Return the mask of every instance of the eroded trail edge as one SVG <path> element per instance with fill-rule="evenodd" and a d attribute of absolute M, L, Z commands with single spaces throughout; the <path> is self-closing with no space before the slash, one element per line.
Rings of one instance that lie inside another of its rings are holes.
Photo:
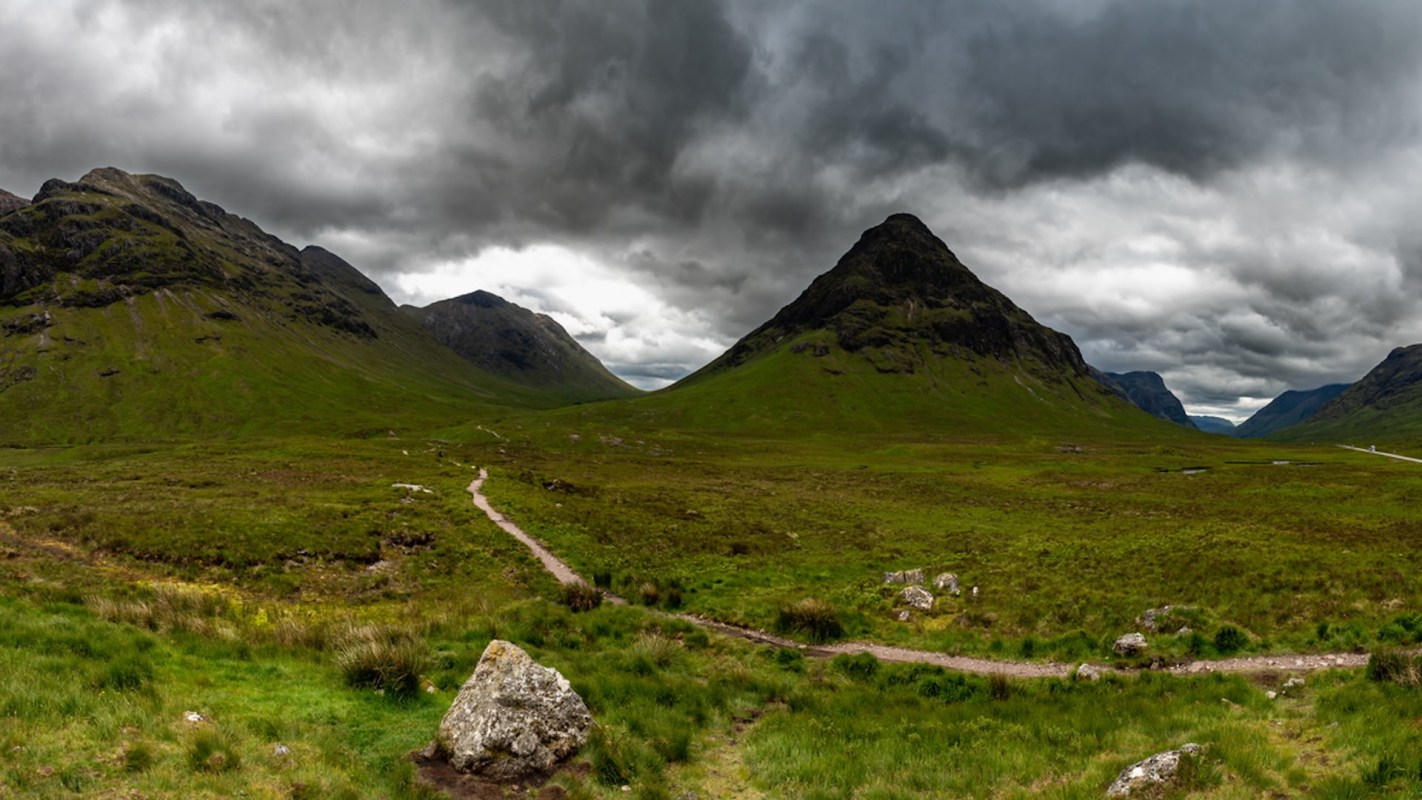
<path fill-rule="evenodd" d="M 838 655 L 868 653 L 883 661 L 932 665 L 959 672 L 986 675 L 1000 674 L 1018 678 L 1068 677 L 1075 667 L 1060 663 L 986 659 L 856 641 L 819 645 L 807 645 L 762 631 L 687 614 L 672 616 L 717 633 L 767 645 L 800 649 L 806 656 L 826 658 Z M 1367 664 L 1368 655 L 1355 653 L 1261 656 L 1196 661 L 1170 667 L 1166 671 L 1178 674 L 1288 672 L 1293 673 L 1332 669 L 1361 668 Z M 488 477 L 487 469 L 480 468 L 478 477 L 467 488 L 476 506 L 497 526 L 529 548 L 550 574 L 563 584 L 586 582 L 579 574 L 542 544 L 496 510 L 481 490 Z M 604 592 L 605 599 L 616 604 L 626 604 L 624 599 Z M 1123 673 L 1134 670 L 1114 670 Z"/>

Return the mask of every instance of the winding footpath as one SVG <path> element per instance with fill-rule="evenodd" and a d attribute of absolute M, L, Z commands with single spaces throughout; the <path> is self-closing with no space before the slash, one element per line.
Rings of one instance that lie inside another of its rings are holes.
<path fill-rule="evenodd" d="M 1384 452 L 1373 449 L 1366 449 L 1349 445 L 1337 445 L 1341 448 L 1359 452 L 1372 454 L 1415 463 L 1422 463 L 1422 459 Z"/>
<path fill-rule="evenodd" d="M 825 658 L 843 654 L 850 655 L 869 653 L 882 661 L 933 665 L 957 672 L 985 675 L 999 674 L 1014 678 L 1068 678 L 1075 668 L 1071 665 L 1054 662 L 985 659 L 864 642 L 843 642 L 819 645 L 807 645 L 762 631 L 687 614 L 670 615 L 719 634 L 767 645 L 799 649 L 807 656 Z M 1195 661 L 1169 667 L 1165 671 L 1177 674 L 1229 673 L 1239 674 L 1281 671 L 1297 673 L 1329 669 L 1351 669 L 1366 666 L 1368 655 L 1356 653 L 1261 656 Z M 480 468 L 478 477 L 467 488 L 476 506 L 497 526 L 529 548 L 551 574 L 562 584 L 587 583 L 571 567 L 495 509 L 481 490 L 488 477 L 487 469 Z M 611 604 L 626 605 L 623 598 L 604 591 L 604 598 Z M 1103 672 L 1129 673 L 1135 670 L 1101 668 Z M 1392 456 L 1407 461 L 1422 461 L 1402 456 Z"/>

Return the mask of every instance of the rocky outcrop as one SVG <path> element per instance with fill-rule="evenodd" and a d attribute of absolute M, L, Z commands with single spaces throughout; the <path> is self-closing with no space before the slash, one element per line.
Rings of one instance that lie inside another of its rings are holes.
<path fill-rule="evenodd" d="M 545 775 L 584 746 L 593 720 L 584 702 L 558 671 L 537 664 L 522 649 L 506 641 L 494 640 L 488 645 L 471 677 L 464 685 L 440 725 L 431 754 L 443 756 L 454 769 L 497 781 L 510 781 L 532 776 Z"/>
<path fill-rule="evenodd" d="M 911 607 L 922 611 L 932 610 L 934 603 L 934 596 L 921 586 L 913 585 L 903 589 L 901 593 L 902 600 Z"/>
<path fill-rule="evenodd" d="M 1203 749 L 1199 744 L 1187 743 L 1176 749 L 1159 753 L 1126 768 L 1107 789 L 1106 797 L 1128 797 L 1155 787 L 1174 782 L 1179 772 L 1179 767 L 1183 757 L 1198 757 Z"/>
<path fill-rule="evenodd" d="M 1149 646 L 1143 634 L 1136 632 L 1121 635 L 1113 644 L 1113 652 L 1119 657 L 1132 657 L 1140 654 Z"/>
<path fill-rule="evenodd" d="M 911 584 L 922 585 L 924 582 L 924 573 L 922 569 L 907 570 L 883 573 L 883 582 L 886 584 Z"/>
<path fill-rule="evenodd" d="M 942 573 L 934 578 L 933 584 L 934 588 L 940 591 L 945 591 L 950 595 L 955 596 L 959 596 L 961 591 L 959 577 L 953 573 Z"/>
<path fill-rule="evenodd" d="M 11 212 L 29 205 L 29 201 L 4 190 L 0 188 L 0 217 Z"/>
<path fill-rule="evenodd" d="M 1133 404 L 1155 417 L 1190 428 L 1196 427 L 1185 411 L 1180 401 L 1167 387 L 1159 374 L 1147 371 L 1135 371 L 1126 373 L 1105 373 L 1107 377 L 1123 390 Z"/>

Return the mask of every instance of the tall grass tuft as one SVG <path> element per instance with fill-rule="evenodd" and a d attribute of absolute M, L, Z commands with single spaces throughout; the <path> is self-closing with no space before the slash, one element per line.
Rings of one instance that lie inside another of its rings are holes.
<path fill-rule="evenodd" d="M 1422 685 L 1422 653 L 1410 652 L 1389 647 L 1371 652 L 1366 669 L 1366 675 L 1369 681 L 1391 683 L 1414 688 Z"/>
<path fill-rule="evenodd" d="M 805 635 L 813 642 L 820 643 L 839 638 L 845 633 L 837 612 L 831 604 L 818 598 L 806 598 L 780 610 L 777 621 L 777 629 L 783 633 L 797 633 Z"/>
<path fill-rule="evenodd" d="M 563 585 L 562 598 L 563 605 L 576 612 L 586 612 L 597 608 L 603 603 L 603 596 L 601 591 L 583 581 L 577 581 Z"/>
<path fill-rule="evenodd" d="M 241 764 L 240 754 L 224 736 L 213 730 L 200 730 L 195 735 L 188 749 L 188 759 L 190 767 L 197 772 L 221 773 L 238 769 Z"/>
<path fill-rule="evenodd" d="M 382 690 L 398 697 L 411 697 L 420 689 L 420 674 L 430 666 L 429 650 L 423 639 L 406 630 L 389 626 L 366 625 L 351 627 L 336 636 L 334 651 L 335 662 L 342 672 L 348 685 Z"/>

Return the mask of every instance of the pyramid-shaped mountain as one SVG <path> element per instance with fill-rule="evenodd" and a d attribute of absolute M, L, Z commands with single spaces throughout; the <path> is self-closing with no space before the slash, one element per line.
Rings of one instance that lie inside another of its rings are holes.
<path fill-rule="evenodd" d="M 1293 441 L 1359 442 L 1365 440 L 1415 440 L 1422 432 L 1422 343 L 1395 349 L 1365 376 L 1325 405 L 1306 421 L 1276 432 L 1270 438 Z"/>
<path fill-rule="evenodd" d="M 663 392 L 695 407 L 693 398 L 702 395 L 721 412 L 782 427 L 853 424 L 887 428 L 908 426 L 988 430 L 1070 430 L 1083 425 L 1154 425 L 1098 378 L 1069 337 L 1040 324 L 1001 293 L 979 280 L 918 218 L 897 213 L 865 233 L 831 270 L 817 277 L 800 296 L 706 367 Z"/>
<path fill-rule="evenodd" d="M 13 204 L 0 223 L 0 444 L 267 432 L 342 431 L 401 427 L 415 419 L 446 425 L 469 414 L 470 403 L 553 404 L 552 400 L 473 367 L 439 344 L 354 268 L 319 247 L 299 251 L 249 221 L 194 197 L 172 179 L 105 168 L 92 171 L 76 183 L 49 180 L 30 204 Z"/>
<path fill-rule="evenodd" d="M 475 292 L 422 307 L 403 306 L 402 310 L 419 320 L 436 339 L 481 369 L 519 383 L 556 393 L 570 400 L 583 401 L 633 396 L 639 392 L 615 376 L 551 317 L 533 312 L 485 291 Z"/>
<path fill-rule="evenodd" d="M 859 354 L 882 373 L 913 373 L 929 357 L 978 357 L 1018 363 L 1047 380 L 1090 379 L 1090 371 L 1070 338 L 1039 324 L 999 292 L 981 281 L 915 216 L 900 213 L 866 232 L 834 268 L 819 277 L 796 299 L 701 372 L 709 375 L 742 363 L 799 334 L 819 330 L 832 331 L 834 344 L 845 351 Z"/>

